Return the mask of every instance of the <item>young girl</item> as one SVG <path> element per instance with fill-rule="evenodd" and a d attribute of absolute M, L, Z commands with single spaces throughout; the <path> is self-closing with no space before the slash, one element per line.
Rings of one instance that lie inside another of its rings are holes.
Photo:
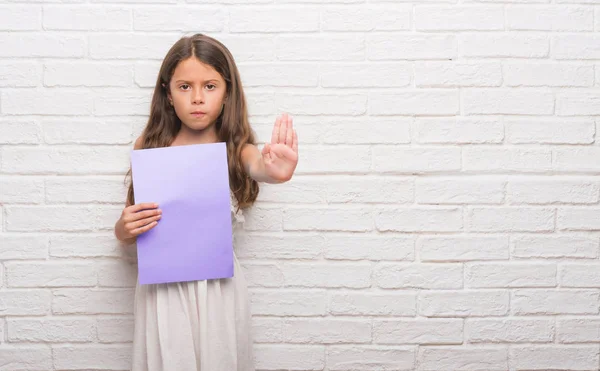
<path fill-rule="evenodd" d="M 297 136 L 290 117 L 285 114 L 276 119 L 271 140 L 260 152 L 257 148 L 248 120 L 246 103 L 237 67 L 229 50 L 217 40 L 200 34 L 178 40 L 168 52 L 162 64 L 154 91 L 148 122 L 141 136 L 136 140 L 134 148 L 139 149 L 219 142 L 226 142 L 232 205 L 232 224 L 243 220 L 240 208 L 251 206 L 258 196 L 258 182 L 279 183 L 290 180 L 298 162 Z M 238 261 L 234 254 L 234 278 L 163 284 L 136 285 L 134 314 L 135 318 L 132 365 L 132 371 L 221 371 L 254 370 L 253 344 L 251 330 L 251 317 L 246 282 Z M 155 227 L 161 218 L 160 205 L 148 203 L 135 204 L 132 184 L 130 183 L 126 206 L 115 226 L 115 235 L 120 240 L 133 245 L 137 236 Z"/>

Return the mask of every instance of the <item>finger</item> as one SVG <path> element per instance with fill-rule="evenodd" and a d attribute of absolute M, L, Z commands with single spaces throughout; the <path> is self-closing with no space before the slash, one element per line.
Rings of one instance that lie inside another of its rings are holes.
<path fill-rule="evenodd" d="M 131 222 L 127 224 L 127 228 L 132 231 L 139 228 L 149 224 L 155 221 L 157 221 L 161 219 L 161 215 L 151 217 L 147 218 L 133 222 Z"/>
<path fill-rule="evenodd" d="M 133 236 L 137 236 L 153 228 L 157 225 L 157 222 L 155 221 L 142 227 L 136 229 L 132 231 Z"/>
<path fill-rule="evenodd" d="M 297 155 L 298 153 L 298 139 L 296 130 L 293 130 L 293 140 L 292 149 Z"/>
<path fill-rule="evenodd" d="M 281 116 L 278 116 L 275 122 L 272 133 L 271 143 L 278 143 L 279 133 L 280 128 L 281 124 Z"/>
<path fill-rule="evenodd" d="M 155 203 L 140 203 L 128 207 L 129 211 L 134 212 L 136 212 L 147 209 L 154 209 L 158 207 L 159 206 Z"/>
<path fill-rule="evenodd" d="M 123 219 L 127 222 L 132 222 L 155 216 L 160 215 L 162 214 L 162 210 L 156 209 L 152 210 L 148 210 L 142 211 L 128 215 Z"/>
<path fill-rule="evenodd" d="M 288 118 L 287 114 L 284 113 L 280 127 L 279 132 L 279 139 L 277 143 L 285 144 L 286 137 L 287 131 L 287 124 Z"/>
<path fill-rule="evenodd" d="M 286 145 L 291 147 L 293 142 L 293 136 L 294 134 L 292 122 L 292 118 L 290 117 L 289 116 L 287 123 L 287 129 L 286 134 L 287 132 L 285 143 Z"/>
<path fill-rule="evenodd" d="M 270 151 L 270 145 L 269 143 L 265 143 L 265 144 L 262 150 L 262 154 L 263 156 L 268 154 Z"/>

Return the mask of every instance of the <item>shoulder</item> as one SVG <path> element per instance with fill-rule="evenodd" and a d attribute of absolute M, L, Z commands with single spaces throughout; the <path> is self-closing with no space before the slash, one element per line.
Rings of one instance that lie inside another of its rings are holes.
<path fill-rule="evenodd" d="M 134 149 L 142 149 L 143 143 L 143 136 L 139 136 L 135 141 L 134 145 Z"/>

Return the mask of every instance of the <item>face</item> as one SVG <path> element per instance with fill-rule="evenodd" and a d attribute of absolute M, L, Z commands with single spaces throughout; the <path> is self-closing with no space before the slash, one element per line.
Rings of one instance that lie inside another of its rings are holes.
<path fill-rule="evenodd" d="M 222 111 L 226 98 L 226 83 L 219 73 L 211 66 L 204 63 L 193 57 L 182 61 L 178 64 L 170 81 L 168 97 L 172 103 L 176 113 L 184 125 L 193 130 L 201 130 L 210 129 Z"/>

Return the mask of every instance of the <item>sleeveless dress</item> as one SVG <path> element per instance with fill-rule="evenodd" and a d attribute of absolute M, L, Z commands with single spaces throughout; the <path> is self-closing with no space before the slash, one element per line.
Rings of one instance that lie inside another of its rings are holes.
<path fill-rule="evenodd" d="M 132 371 L 254 371 L 253 341 L 247 284 L 241 267 L 234 252 L 234 278 L 175 283 L 143 285 L 136 283 L 134 307 L 134 327 Z M 237 200 L 231 193 L 231 204 L 232 226 L 235 231 L 244 220 L 241 210 L 237 210 Z"/>

